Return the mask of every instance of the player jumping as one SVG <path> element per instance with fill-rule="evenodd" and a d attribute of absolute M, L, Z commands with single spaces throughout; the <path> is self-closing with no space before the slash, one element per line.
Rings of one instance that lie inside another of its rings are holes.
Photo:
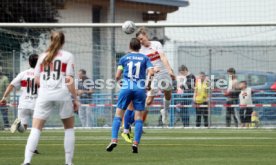
<path fill-rule="evenodd" d="M 143 117 L 143 121 L 145 121 L 147 117 L 148 111 L 149 106 L 151 105 L 153 101 L 155 96 L 158 94 L 159 90 L 163 91 L 164 92 L 163 109 L 160 111 L 162 116 L 162 121 L 164 126 L 167 126 L 168 124 L 167 118 L 172 94 L 172 78 L 174 81 L 175 77 L 175 76 L 171 67 L 163 51 L 163 49 L 161 43 L 157 41 L 150 41 L 149 39 L 145 28 L 140 28 L 136 34 L 136 38 L 140 41 L 141 47 L 141 48 L 139 52 L 148 56 L 148 57 L 151 61 L 154 67 L 155 74 L 154 75 L 151 86 L 151 90 L 147 93 L 146 106 L 145 113 L 144 111 Z M 124 134 L 122 134 L 122 137 L 128 142 L 130 141 L 128 133 L 129 124 L 131 119 L 131 112 L 128 112 L 133 110 L 131 104 L 126 111 L 124 118 L 125 128 L 126 126 L 128 127 L 124 129 Z"/>
<path fill-rule="evenodd" d="M 117 146 L 118 138 L 118 134 L 124 112 L 132 100 L 135 111 L 135 134 L 134 141 L 132 145 L 132 153 L 138 153 L 138 145 L 140 141 L 142 134 L 143 127 L 142 114 L 145 108 L 146 94 L 145 87 L 149 88 L 151 83 L 150 82 L 151 77 L 154 73 L 153 66 L 148 57 L 143 54 L 139 53 L 141 46 L 139 40 L 135 38 L 132 38 L 129 45 L 130 51 L 131 52 L 121 58 L 119 62 L 117 71 L 116 76 L 116 81 L 120 80 L 122 73 L 123 75 L 123 82 L 122 87 L 119 94 L 116 112 L 113 122 L 112 129 L 112 136 L 111 143 L 107 146 L 106 151 L 110 152 Z M 146 72 L 148 72 L 148 83 L 146 83 Z"/>

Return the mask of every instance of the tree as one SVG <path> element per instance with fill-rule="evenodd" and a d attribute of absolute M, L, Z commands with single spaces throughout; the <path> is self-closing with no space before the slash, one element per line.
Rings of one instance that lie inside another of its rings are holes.
<path fill-rule="evenodd" d="M 0 22 L 11 23 L 18 23 L 22 22 L 35 23 L 52 23 L 57 22 L 58 14 L 57 5 L 63 1 L 57 0 L 1 0 L 0 7 Z M 46 28 L 42 29 L 22 28 L 0 28 L 0 51 L 8 51 L 15 50 L 19 51 L 22 43 L 30 43 L 34 47 L 38 45 L 40 40 L 39 37 L 42 34 L 47 32 L 52 29 Z"/>

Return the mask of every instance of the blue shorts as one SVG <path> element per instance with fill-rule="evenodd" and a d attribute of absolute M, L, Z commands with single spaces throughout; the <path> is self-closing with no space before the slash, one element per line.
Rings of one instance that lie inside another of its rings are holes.
<path fill-rule="evenodd" d="M 121 90 L 118 97 L 117 108 L 119 108 L 123 110 L 126 110 L 131 101 L 133 102 L 133 106 L 135 110 L 142 111 L 145 109 L 146 94 L 145 89 L 121 89 Z"/>

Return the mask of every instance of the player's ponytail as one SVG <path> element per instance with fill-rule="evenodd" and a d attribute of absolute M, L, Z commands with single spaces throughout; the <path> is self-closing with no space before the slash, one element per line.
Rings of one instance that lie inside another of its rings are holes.
<path fill-rule="evenodd" d="M 51 37 L 51 43 L 47 50 L 46 49 L 47 55 L 44 59 L 43 61 L 43 65 L 49 65 L 53 60 L 56 55 L 63 45 L 65 41 L 65 37 L 63 33 L 64 32 L 52 32 Z"/>

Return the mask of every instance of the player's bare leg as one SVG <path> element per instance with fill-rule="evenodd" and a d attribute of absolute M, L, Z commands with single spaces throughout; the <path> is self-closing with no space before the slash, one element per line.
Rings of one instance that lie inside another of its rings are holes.
<path fill-rule="evenodd" d="M 142 119 L 144 123 L 146 121 L 149 110 L 149 106 L 153 103 L 154 97 L 155 96 L 147 96 L 146 100 L 146 104 L 145 109 L 143 112 L 143 116 Z"/>

